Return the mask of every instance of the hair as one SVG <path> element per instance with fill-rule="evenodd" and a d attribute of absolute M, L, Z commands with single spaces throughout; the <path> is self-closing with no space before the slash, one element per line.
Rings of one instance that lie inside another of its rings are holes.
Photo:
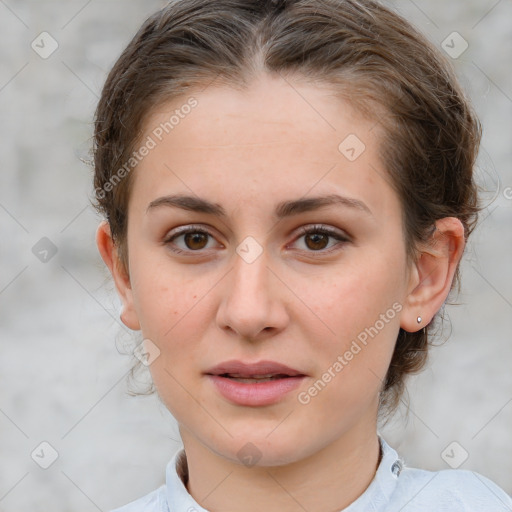
<path fill-rule="evenodd" d="M 474 229 L 480 208 L 473 172 L 481 137 L 481 127 L 446 58 L 422 35 L 400 16 L 374 0 L 175 0 L 146 20 L 108 74 L 95 115 L 94 154 L 95 207 L 106 217 L 124 269 L 129 274 L 127 247 L 127 212 L 133 175 L 125 166 L 144 133 L 145 122 L 157 107 L 215 82 L 244 91 L 263 72 L 331 87 L 365 116 L 380 126 L 380 156 L 402 206 L 404 237 L 408 263 L 416 260 L 420 244 L 430 239 L 438 219 L 455 216 L 463 223 L 465 241 Z M 405 388 L 406 376 L 420 371 L 426 364 L 429 341 L 438 313 L 426 328 L 412 333 L 400 329 L 391 362 L 381 390 L 379 411 L 393 412 L 398 406 Z M 458 266 L 451 286 L 461 288 Z"/>

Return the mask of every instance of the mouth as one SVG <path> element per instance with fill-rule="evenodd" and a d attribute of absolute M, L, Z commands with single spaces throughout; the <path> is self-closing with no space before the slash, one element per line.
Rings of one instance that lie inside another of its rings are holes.
<path fill-rule="evenodd" d="M 273 361 L 263 361 L 256 363 L 246 363 L 235 360 L 222 363 L 212 368 L 205 373 L 215 386 L 216 390 L 225 398 L 236 405 L 251 406 L 260 406 L 273 404 L 280 401 L 291 391 L 299 386 L 307 375 L 297 370 Z"/>
<path fill-rule="evenodd" d="M 254 384 L 262 382 L 267 382 L 280 379 L 288 378 L 292 378 L 292 376 L 284 374 L 278 374 L 256 375 L 252 375 L 248 376 L 236 374 L 229 374 L 221 374 L 218 376 L 222 377 L 227 378 L 234 381 L 239 382 L 250 384 Z"/>
<path fill-rule="evenodd" d="M 235 380 L 247 380 L 249 384 L 255 381 L 273 380 L 306 375 L 301 372 L 284 364 L 272 361 L 262 361 L 254 363 L 247 363 L 236 360 L 232 360 L 221 363 L 210 369 L 205 373 L 208 375 L 220 376 Z"/>

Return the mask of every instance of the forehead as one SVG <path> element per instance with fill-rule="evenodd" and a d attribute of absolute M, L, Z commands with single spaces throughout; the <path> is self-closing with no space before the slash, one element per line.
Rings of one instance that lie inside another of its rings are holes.
<path fill-rule="evenodd" d="M 245 195 L 258 194 L 260 199 L 269 198 L 269 206 L 275 203 L 272 198 L 288 199 L 312 194 L 331 193 L 345 193 L 370 203 L 381 213 L 396 206 L 397 201 L 379 157 L 379 131 L 374 122 L 366 119 L 348 102 L 336 97 L 332 88 L 265 75 L 243 91 L 225 86 L 210 86 L 159 106 L 146 120 L 143 140 L 151 139 L 155 146 L 137 167 L 134 187 L 148 199 L 177 190 L 185 191 L 220 202 L 239 200 L 242 205 Z"/>

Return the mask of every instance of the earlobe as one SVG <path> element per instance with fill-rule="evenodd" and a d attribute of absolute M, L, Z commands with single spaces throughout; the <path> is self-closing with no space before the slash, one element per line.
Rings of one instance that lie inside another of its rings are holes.
<path fill-rule="evenodd" d="M 122 322 L 128 327 L 133 330 L 139 330 L 140 326 L 137 314 L 134 307 L 133 294 L 129 275 L 120 260 L 117 248 L 113 240 L 108 222 L 102 221 L 97 229 L 96 236 L 96 243 L 101 256 L 106 265 L 109 269 L 114 281 L 116 289 L 122 303 L 122 309 L 120 315 Z"/>
<path fill-rule="evenodd" d="M 405 331 L 412 332 L 418 331 L 427 325 L 443 305 L 450 291 L 455 273 L 463 253 L 465 244 L 464 233 L 464 227 L 458 218 L 448 217 L 436 221 L 436 228 L 429 242 L 421 247 L 419 256 L 412 270 L 408 294 L 406 298 L 401 318 L 401 326 Z"/>

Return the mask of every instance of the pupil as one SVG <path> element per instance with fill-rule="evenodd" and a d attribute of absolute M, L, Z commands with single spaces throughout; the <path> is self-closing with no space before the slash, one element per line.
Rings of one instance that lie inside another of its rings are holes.
<path fill-rule="evenodd" d="M 306 236 L 306 244 L 308 248 L 318 250 L 318 249 L 322 249 L 326 247 L 328 242 L 328 236 L 324 234 L 318 233 L 314 233 L 316 234 L 311 234 Z M 312 244 L 308 243 L 311 240 Z"/>
<path fill-rule="evenodd" d="M 207 242 L 207 235 L 203 233 L 187 233 L 185 236 L 185 243 L 189 249 L 203 249 Z"/>

